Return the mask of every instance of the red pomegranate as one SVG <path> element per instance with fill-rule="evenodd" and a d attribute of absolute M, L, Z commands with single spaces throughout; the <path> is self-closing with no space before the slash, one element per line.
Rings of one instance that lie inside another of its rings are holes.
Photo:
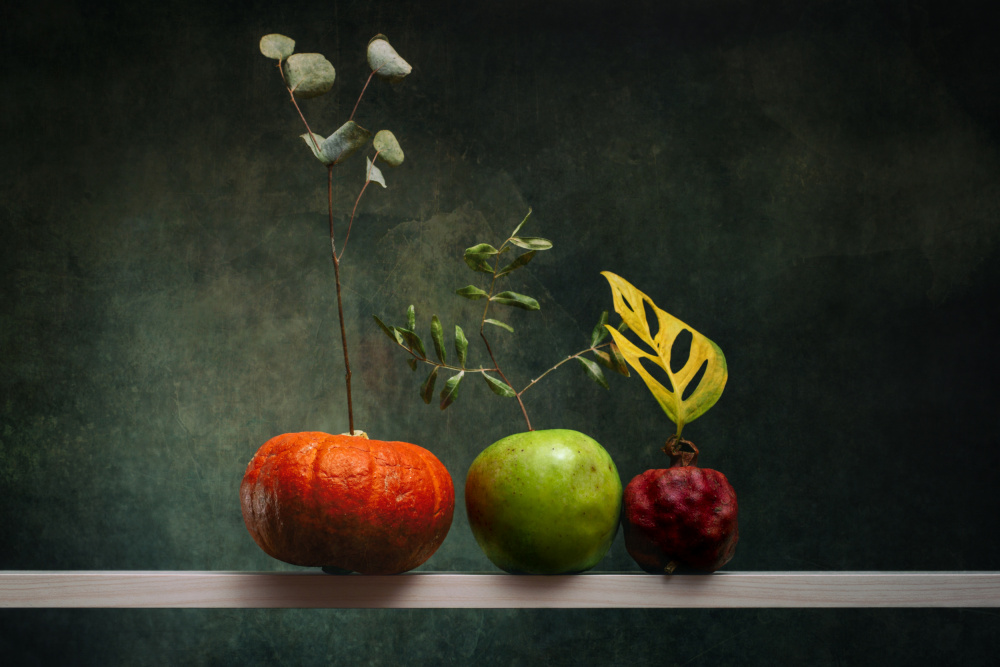
<path fill-rule="evenodd" d="M 412 443 L 375 441 L 363 435 L 333 435 L 317 432 L 282 434 L 266 442 L 249 462 L 240 490 L 243 515 L 248 531 L 259 546 L 272 557 L 296 565 L 323 567 L 366 574 L 394 574 L 410 570 L 425 562 L 442 543 L 450 528 L 454 510 L 454 487 L 448 471 L 432 453 Z"/>
<path fill-rule="evenodd" d="M 706 571 L 717 571 L 733 557 L 738 539 L 737 502 L 735 492 L 724 475 L 718 471 L 697 467 L 698 450 L 691 442 L 672 436 L 663 449 L 671 458 L 671 468 L 647 470 L 631 480 L 624 491 L 623 533 L 627 550 L 640 567 L 651 573 L 671 573 L 679 566 Z"/>

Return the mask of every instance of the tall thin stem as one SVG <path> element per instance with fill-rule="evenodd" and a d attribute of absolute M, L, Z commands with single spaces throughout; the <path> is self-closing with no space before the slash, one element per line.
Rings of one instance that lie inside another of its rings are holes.
<path fill-rule="evenodd" d="M 354 115 L 367 88 L 372 78 L 375 74 L 382 67 L 379 67 L 371 72 L 358 98 L 350 116 L 348 120 L 353 120 Z"/>
<path fill-rule="evenodd" d="M 282 66 L 282 61 L 279 61 L 278 66 L 279 72 L 286 87 L 289 93 L 291 101 L 299 115 L 318 153 L 320 152 L 320 148 L 319 144 L 298 104 L 293 91 L 287 84 Z"/>
<path fill-rule="evenodd" d="M 329 228 L 332 256 L 334 266 L 339 319 L 345 368 L 345 377 L 349 424 L 349 434 L 354 435 L 354 425 L 351 386 L 351 370 L 349 360 L 345 325 L 344 320 L 343 304 L 340 273 L 340 262 L 337 252 L 334 231 L 333 200 L 333 165 L 328 165 L 328 194 Z"/>
<path fill-rule="evenodd" d="M 500 254 L 498 253 L 494 260 L 494 268 L 491 283 L 481 321 L 480 330 L 480 335 L 497 372 L 512 391 L 515 391 L 515 396 L 521 409 L 527 425 L 528 431 L 534 430 L 531 424 L 527 411 L 520 394 L 516 392 L 513 385 L 500 368 L 489 343 L 484 331 L 490 302 L 491 302 L 497 278 Z"/>
<path fill-rule="evenodd" d="M 371 181 L 370 179 L 371 171 L 370 168 L 366 176 L 366 181 L 359 194 L 354 204 L 351 215 L 347 231 L 345 236 L 344 243 L 340 251 L 341 258 L 346 249 L 355 216 L 356 210 L 361 199 Z M 376 151 L 375 156 L 372 161 L 372 168 L 374 168 L 374 164 L 378 157 L 380 151 Z"/>

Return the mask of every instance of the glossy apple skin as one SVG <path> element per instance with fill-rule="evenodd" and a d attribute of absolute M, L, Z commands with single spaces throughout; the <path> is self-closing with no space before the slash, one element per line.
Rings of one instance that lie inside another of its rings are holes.
<path fill-rule="evenodd" d="M 577 431 L 557 429 L 519 433 L 503 438 L 481 452 L 471 466 L 466 480 L 465 499 L 470 526 L 477 542 L 490 560 L 499 568 L 514 574 L 567 574 L 591 569 L 605 556 L 616 534 L 621 514 L 622 483 L 612 458 L 595 440 Z"/>

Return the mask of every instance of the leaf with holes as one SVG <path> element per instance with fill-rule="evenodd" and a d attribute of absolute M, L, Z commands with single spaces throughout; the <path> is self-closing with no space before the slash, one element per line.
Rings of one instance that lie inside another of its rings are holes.
<path fill-rule="evenodd" d="M 721 349 L 709 339 L 673 316 L 657 307 L 649 297 L 618 275 L 605 271 L 603 274 L 611 286 L 615 311 L 622 317 L 624 323 L 651 351 L 645 350 L 614 328 L 607 326 L 616 345 L 627 362 L 642 378 L 663 410 L 677 426 L 678 437 L 685 425 L 703 414 L 715 404 L 723 392 L 728 376 L 726 361 Z M 685 331 L 692 335 L 687 360 L 675 370 L 671 363 L 674 341 Z M 641 363 L 643 359 L 649 359 L 664 372 L 671 386 L 667 389 Z M 647 320 L 647 306 L 656 318 L 657 331 L 653 333 Z"/>

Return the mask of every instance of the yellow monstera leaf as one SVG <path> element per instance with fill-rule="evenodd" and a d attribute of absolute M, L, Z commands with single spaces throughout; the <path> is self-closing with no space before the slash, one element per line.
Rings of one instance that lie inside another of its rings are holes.
<path fill-rule="evenodd" d="M 723 391 L 728 377 L 726 361 L 721 349 L 712 341 L 670 314 L 658 308 L 648 296 L 616 274 L 606 271 L 601 274 L 609 281 L 612 291 L 615 311 L 621 316 L 624 323 L 650 350 L 644 349 L 613 327 L 606 325 L 623 357 L 642 378 L 663 410 L 677 426 L 678 437 L 685 425 L 703 414 L 716 403 Z M 671 365 L 671 356 L 674 340 L 685 330 L 692 335 L 687 361 L 675 372 Z M 642 359 L 649 359 L 664 372 L 671 386 L 666 388 L 642 365 Z M 657 319 L 655 335 L 651 330 L 646 314 L 646 303 Z"/>

